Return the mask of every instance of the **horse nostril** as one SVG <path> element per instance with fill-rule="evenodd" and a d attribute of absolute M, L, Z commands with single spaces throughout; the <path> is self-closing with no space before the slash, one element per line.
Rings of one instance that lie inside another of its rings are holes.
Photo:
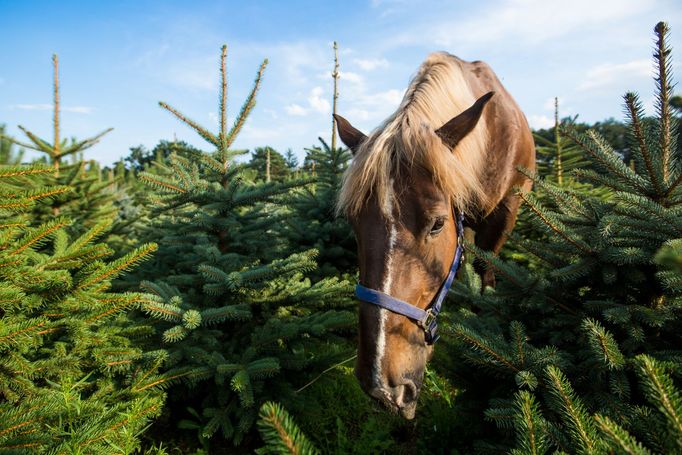
<path fill-rule="evenodd" d="M 394 388 L 393 398 L 395 403 L 399 408 L 403 408 L 408 406 L 415 402 L 417 398 L 417 390 L 416 386 L 411 380 Z"/>

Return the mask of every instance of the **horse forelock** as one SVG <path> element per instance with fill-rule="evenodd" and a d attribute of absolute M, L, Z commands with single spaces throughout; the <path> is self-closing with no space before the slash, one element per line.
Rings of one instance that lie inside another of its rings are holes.
<path fill-rule="evenodd" d="M 385 215 L 389 216 L 387 204 L 383 203 L 392 190 L 391 179 L 402 179 L 401 172 L 411 172 L 416 167 L 423 169 L 431 175 L 436 186 L 449 196 L 458 209 L 467 211 L 485 203 L 486 197 L 480 179 L 486 156 L 487 140 L 487 128 L 484 115 L 472 132 L 459 142 L 454 151 L 450 150 L 434 132 L 446 122 L 471 106 L 477 100 L 468 84 L 459 60 L 450 54 L 439 52 L 430 55 L 420 67 L 411 82 L 398 109 L 362 143 L 344 176 L 337 206 L 338 211 L 352 217 L 357 215 L 371 197 L 375 197 Z"/>

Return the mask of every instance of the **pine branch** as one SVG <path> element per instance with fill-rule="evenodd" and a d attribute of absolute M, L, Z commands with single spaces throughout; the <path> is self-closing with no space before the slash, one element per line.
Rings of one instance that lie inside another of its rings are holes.
<path fill-rule="evenodd" d="M 50 166 L 41 164 L 30 164 L 32 165 L 8 166 L 0 166 L 0 179 L 5 178 L 23 176 L 39 175 L 52 173 L 54 172 L 54 168 Z M 10 139 L 4 136 L 3 136 L 3 138 Z"/>
<path fill-rule="evenodd" d="M 671 130 L 670 121 L 671 117 L 670 108 L 670 97 L 671 85 L 668 79 L 668 75 L 672 72 L 669 58 L 671 51 L 667 44 L 667 39 L 669 32 L 668 24 L 664 22 L 659 22 L 654 29 L 657 36 L 656 49 L 654 56 L 654 60 L 657 65 L 658 72 L 657 85 L 657 108 L 659 119 L 660 128 L 659 137 L 659 144 L 664 183 L 668 183 L 670 169 L 671 139 Z"/>
<path fill-rule="evenodd" d="M 590 454 L 597 453 L 599 445 L 591 418 L 585 409 L 581 400 L 577 398 L 569 382 L 562 372 L 554 366 L 548 366 L 546 371 L 549 382 L 549 391 L 554 400 L 554 406 L 564 417 L 569 428 L 574 442 L 579 453 Z"/>
<path fill-rule="evenodd" d="M 286 410 L 283 409 L 279 404 L 271 402 L 265 402 L 261 408 L 259 414 L 258 428 L 262 438 L 266 444 L 266 446 L 255 451 L 260 455 L 272 454 L 273 455 L 316 455 L 320 453 L 300 430 Z"/>
<path fill-rule="evenodd" d="M 637 95 L 633 92 L 629 92 L 624 96 L 627 112 L 631 125 L 630 129 L 638 145 L 640 153 L 644 161 L 649 178 L 652 183 L 657 194 L 660 195 L 663 193 L 663 187 L 658 174 L 654 168 L 653 160 L 648 146 L 646 142 L 640 119 L 643 111 L 641 103 Z"/>
<path fill-rule="evenodd" d="M 227 136 L 225 141 L 226 145 L 222 150 L 226 151 L 232 144 L 236 138 L 253 108 L 255 107 L 256 101 L 256 95 L 261 83 L 262 78 L 265 68 L 269 62 L 266 58 L 261 64 L 254 82 L 254 84 L 250 93 L 245 101 L 235 122 Z"/>
<path fill-rule="evenodd" d="M 521 391 L 517 393 L 515 404 L 516 411 L 514 415 L 514 425 L 516 430 L 517 448 L 510 453 L 516 455 L 541 455 L 547 453 L 548 449 L 547 439 L 544 429 L 545 423 L 540 411 L 539 405 L 532 394 L 526 391 Z"/>
<path fill-rule="evenodd" d="M 158 249 L 157 245 L 153 243 L 149 243 L 142 246 L 129 253 L 98 271 L 88 276 L 78 284 L 77 289 L 85 289 L 112 279 L 118 276 L 123 272 L 129 270 L 137 264 L 149 258 L 152 253 Z"/>
<path fill-rule="evenodd" d="M 670 377 L 654 359 L 645 355 L 638 355 L 635 360 L 638 369 L 636 371 L 640 379 L 646 397 L 650 403 L 654 406 L 665 416 L 666 420 L 667 426 L 671 433 L 670 437 L 674 440 L 678 450 L 682 449 L 682 399 L 679 391 L 674 385 Z"/>
<path fill-rule="evenodd" d="M 188 191 L 174 184 L 169 181 L 164 177 L 147 173 L 140 173 L 139 179 L 150 184 L 155 187 L 165 190 L 170 190 L 170 192 L 182 194 Z"/>
<path fill-rule="evenodd" d="M 167 110 L 168 111 L 181 121 L 193 129 L 204 139 L 208 142 L 216 146 L 216 147 L 220 147 L 220 143 L 219 139 L 215 137 L 212 133 L 195 122 L 186 117 L 178 111 L 166 103 L 164 102 L 159 102 L 159 106 Z"/>
<path fill-rule="evenodd" d="M 22 239 L 15 243 L 15 247 L 10 254 L 15 255 L 21 253 L 29 248 L 36 247 L 44 242 L 46 238 L 60 229 L 70 224 L 70 221 L 63 218 L 58 218 L 44 224 L 38 228 L 31 231 L 25 235 Z"/>
<path fill-rule="evenodd" d="M 220 130 L 219 137 L 221 144 L 220 148 L 225 151 L 230 147 L 227 143 L 227 127 L 226 123 L 227 109 L 227 74 L 226 65 L 227 45 L 223 45 L 221 49 L 220 69 L 221 79 L 221 89 L 219 102 L 220 122 Z"/>
<path fill-rule="evenodd" d="M 549 228 L 554 232 L 572 245 L 578 250 L 585 254 L 590 254 L 593 252 L 585 242 L 578 238 L 574 238 L 569 235 L 570 230 L 557 220 L 552 220 L 545 210 L 543 210 L 537 201 L 532 200 L 532 196 L 527 193 L 520 191 L 516 193 L 535 215 Z"/>
<path fill-rule="evenodd" d="M 612 335 L 596 320 L 588 318 L 583 321 L 581 328 L 586 334 L 588 338 L 590 348 L 597 359 L 605 364 L 610 370 L 619 370 L 625 367 L 625 359 L 619 348 L 617 343 Z"/>
<path fill-rule="evenodd" d="M 53 163 L 55 151 L 53 145 L 42 139 L 21 125 L 17 125 L 19 129 L 23 131 L 26 136 L 32 141 L 34 145 L 24 144 L 21 145 L 37 151 L 41 151 L 47 154 L 52 160 L 51 162 Z"/>
<path fill-rule="evenodd" d="M 651 452 L 640 444 L 637 440 L 624 429 L 607 417 L 605 416 L 597 415 L 593 418 L 601 431 L 609 442 L 612 450 L 616 450 L 616 453 L 621 453 L 629 455 L 651 455 Z"/>
<path fill-rule="evenodd" d="M 60 152 L 58 157 L 63 157 L 71 155 L 76 153 L 81 152 L 97 144 L 101 139 L 105 135 L 114 130 L 114 128 L 108 128 L 90 138 L 71 144 L 67 149 Z"/>

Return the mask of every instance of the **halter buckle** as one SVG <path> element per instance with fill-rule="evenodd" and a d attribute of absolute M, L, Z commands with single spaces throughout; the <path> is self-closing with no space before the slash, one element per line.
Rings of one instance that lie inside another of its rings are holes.
<path fill-rule="evenodd" d="M 430 308 L 425 311 L 425 315 L 422 319 L 417 322 L 418 326 L 422 328 L 425 331 L 430 331 L 431 326 L 436 320 L 436 315 L 432 312 L 431 308 Z"/>

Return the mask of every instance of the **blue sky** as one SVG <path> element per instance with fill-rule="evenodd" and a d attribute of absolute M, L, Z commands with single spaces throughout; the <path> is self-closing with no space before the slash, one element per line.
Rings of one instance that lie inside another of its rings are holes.
<path fill-rule="evenodd" d="M 177 138 L 208 149 L 197 135 L 158 106 L 158 101 L 165 101 L 205 126 L 217 129 L 218 52 L 222 43 L 228 43 L 229 104 L 228 119 L 233 119 L 247 94 L 262 58 L 270 60 L 255 110 L 234 146 L 239 149 L 270 145 L 283 152 L 289 147 L 301 157 L 305 148 L 330 135 L 332 41 L 339 41 L 341 70 L 339 112 L 359 128 L 369 132 L 396 108 L 412 74 L 430 51 L 445 50 L 468 60 L 483 60 L 489 63 L 521 106 L 534 128 L 551 125 L 553 96 L 559 96 L 562 115 L 575 114 L 587 122 L 622 116 L 621 96 L 628 90 L 639 91 L 646 106 L 651 110 L 653 89 L 651 55 L 654 24 L 661 19 L 669 22 L 677 75 L 682 61 L 682 6 L 679 0 L 561 0 L 426 1 L 382 0 L 330 2 L 319 1 L 113 1 L 101 2 L 0 0 L 0 40 L 4 45 L 0 74 L 0 123 L 7 123 L 10 134 L 20 137 L 18 124 L 51 138 L 51 54 L 60 54 L 64 135 L 84 138 L 111 126 L 116 128 L 85 156 L 108 164 L 127 154 L 129 147 L 142 144 L 151 149 L 159 140 Z"/>

